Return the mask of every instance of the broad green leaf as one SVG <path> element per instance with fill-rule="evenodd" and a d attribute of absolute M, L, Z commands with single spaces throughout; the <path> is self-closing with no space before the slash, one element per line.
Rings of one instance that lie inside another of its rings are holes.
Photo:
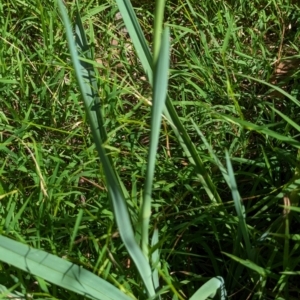
<path fill-rule="evenodd" d="M 84 77 L 85 81 L 85 89 L 87 93 L 89 101 L 89 105 L 94 105 L 94 112 L 98 121 L 99 129 L 102 142 L 105 142 L 107 139 L 107 134 L 104 125 L 99 95 L 98 94 L 99 88 L 98 88 L 95 70 L 92 63 L 88 61 L 93 59 L 91 50 L 89 46 L 79 12 L 77 7 L 76 15 L 75 34 L 75 39 L 77 48 L 81 56 L 89 60 L 79 60 L 82 67 L 82 72 L 85 73 L 86 77 Z"/>
<path fill-rule="evenodd" d="M 224 281 L 222 277 L 219 276 L 217 277 L 212 278 L 199 288 L 195 293 L 190 299 L 191 300 L 205 300 L 210 297 L 215 297 L 215 296 L 219 290 L 221 296 L 220 297 L 221 300 L 225 300 L 226 298 L 226 291 L 224 285 Z"/>
<path fill-rule="evenodd" d="M 92 273 L 68 261 L 38 249 L 34 249 L 26 245 L 3 236 L 0 236 L 0 260 L 22 270 L 45 279 L 49 282 L 89 298 L 91 299 L 106 300 L 129 300 L 131 298 L 109 283 Z"/>

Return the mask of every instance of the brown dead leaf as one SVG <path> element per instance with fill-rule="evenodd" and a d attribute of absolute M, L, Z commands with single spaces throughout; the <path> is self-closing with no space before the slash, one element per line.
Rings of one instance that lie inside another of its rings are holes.
<path fill-rule="evenodd" d="M 298 69 L 299 71 L 300 62 L 300 58 L 296 57 L 298 58 L 294 58 L 283 60 L 276 64 L 274 73 L 272 77 L 271 82 L 272 84 L 276 83 L 282 79 L 286 79 L 287 77 L 291 77 Z"/>

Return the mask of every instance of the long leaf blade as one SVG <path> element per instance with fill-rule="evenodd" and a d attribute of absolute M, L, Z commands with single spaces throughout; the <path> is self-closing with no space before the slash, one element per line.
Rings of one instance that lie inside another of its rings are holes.
<path fill-rule="evenodd" d="M 131 4 L 129 0 L 116 0 L 118 7 L 123 19 L 125 25 L 132 40 L 143 67 L 148 78 L 148 80 L 152 81 L 152 59 L 150 51 L 142 30 L 136 17 L 135 13 Z"/>
<path fill-rule="evenodd" d="M 150 146 L 148 158 L 147 170 L 143 204 L 142 209 L 142 248 L 145 255 L 147 256 L 148 252 L 148 245 L 149 241 L 148 237 L 150 216 L 151 214 L 151 197 L 154 173 L 156 156 L 160 130 L 163 109 L 164 109 L 167 92 L 168 84 L 169 58 L 169 29 L 166 28 L 163 34 L 161 47 L 154 75 L 153 96 L 153 102 L 151 114 L 151 123 Z"/>
<path fill-rule="evenodd" d="M 115 287 L 109 283 L 92 273 L 68 261 L 38 249 L 34 249 L 26 245 L 3 236 L 0 236 L 0 260 L 32 274 L 41 277 L 54 284 L 75 292 L 91 299 L 113 300 L 129 300 L 131 298 L 123 293 Z"/>
<path fill-rule="evenodd" d="M 107 134 L 104 126 L 104 122 L 101 109 L 100 103 L 100 99 L 98 95 L 99 88 L 98 88 L 95 70 L 91 62 L 84 60 L 86 61 L 81 60 L 80 63 L 82 67 L 87 74 L 88 83 L 84 86 L 87 90 L 89 95 L 95 106 L 95 111 L 98 121 L 99 128 L 101 137 L 104 143 L 107 139 Z M 75 40 L 79 50 L 80 50 L 80 54 L 89 60 L 93 59 L 91 50 L 87 41 L 85 32 L 79 12 L 78 7 L 76 13 L 75 36 Z"/>
<path fill-rule="evenodd" d="M 194 164 L 199 175 L 199 179 L 203 185 L 211 201 L 221 203 L 222 201 L 208 173 L 205 169 L 202 161 L 198 153 L 185 128 L 180 120 L 176 111 L 169 97 L 166 98 L 166 108 L 164 111 L 164 115 L 172 127 L 176 136 L 178 139 L 181 146 L 192 164 Z M 129 0 L 115 0 L 123 17 L 124 23 L 132 40 L 134 46 L 148 78 L 150 84 L 153 85 L 153 63 L 149 48 L 134 11 Z"/>
<path fill-rule="evenodd" d="M 88 87 L 89 83 L 84 80 L 89 77 L 88 71 L 82 68 L 73 39 L 72 30 L 66 9 L 61 0 L 58 0 L 59 7 L 65 28 L 70 52 L 78 83 L 81 91 L 92 132 L 97 151 L 101 160 L 107 181 L 109 194 L 113 205 L 115 218 L 117 223 L 121 238 L 125 245 L 139 272 L 147 290 L 149 296 L 154 296 L 155 294 L 151 275 L 152 275 L 151 269 L 149 264 L 137 243 L 136 242 L 125 199 L 113 168 L 107 156 L 102 144 L 103 141 L 100 134 L 99 128 L 99 124 L 96 112 L 97 108 L 94 104 L 93 99 Z"/>
<path fill-rule="evenodd" d="M 246 251 L 249 259 L 252 259 L 251 243 L 250 242 L 248 230 L 247 228 L 246 217 L 245 209 L 243 203 L 241 202 L 241 198 L 238 190 L 232 166 L 228 152 L 226 150 L 226 161 L 228 173 L 230 187 L 235 207 L 238 216 L 239 222 L 239 227 L 242 233 L 244 240 L 246 248 Z"/>

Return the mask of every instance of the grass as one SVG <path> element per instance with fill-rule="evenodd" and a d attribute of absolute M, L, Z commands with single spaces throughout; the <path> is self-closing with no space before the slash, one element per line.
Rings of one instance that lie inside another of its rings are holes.
<path fill-rule="evenodd" d="M 299 239 L 298 235 L 299 213 L 296 208 L 299 204 L 299 35 L 300 9 L 296 1 L 174 1 L 166 1 L 164 23 L 170 30 L 170 62 L 168 95 L 157 145 L 152 145 L 153 126 L 159 124 L 152 111 L 152 66 L 147 66 L 147 60 L 151 60 L 144 47 L 137 53 L 122 20 L 117 18 L 118 6 L 114 1 L 81 0 L 79 4 L 83 25 L 91 51 L 91 60 L 85 60 L 95 68 L 105 132 L 103 148 L 120 185 L 120 193 L 126 202 L 137 245 L 143 240 L 143 250 L 152 270 L 156 271 L 155 291 L 164 299 L 202 299 L 195 292 L 207 282 L 217 290 L 223 282 L 229 299 L 299 299 Z M 121 220 L 108 193 L 112 190 L 103 159 L 99 160 L 95 139 L 90 128 L 82 96 L 67 45 L 66 32 L 56 1 L 29 0 L 25 2 L 3 0 L 0 4 L 0 129 L 0 235 L 55 255 L 53 261 L 58 257 L 82 267 L 103 279 L 131 298 L 146 299 L 145 286 L 134 263 L 134 258 L 123 241 Z M 5 298 L 10 293 L 40 299 L 83 299 L 92 297 L 81 292 L 79 287 L 63 287 L 52 282 L 46 270 L 38 274 L 22 271 L 21 262 L 16 269 L 16 260 L 8 261 L 9 250 L 0 265 L 0 297 Z M 159 38 L 152 46 L 154 3 L 146 1 L 131 1 L 150 49 L 159 49 Z M 146 236 L 141 232 L 141 209 L 145 192 L 152 195 L 150 221 Z M 149 165 L 154 165 L 148 157 L 151 144 L 156 155 L 153 184 L 149 184 Z M 66 1 L 72 24 L 76 21 L 76 4 Z"/>

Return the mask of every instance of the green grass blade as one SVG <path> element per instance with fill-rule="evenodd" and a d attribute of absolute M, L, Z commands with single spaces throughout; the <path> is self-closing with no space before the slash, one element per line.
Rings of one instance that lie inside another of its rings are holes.
<path fill-rule="evenodd" d="M 152 265 L 154 269 L 152 274 L 154 286 L 156 290 L 159 288 L 159 276 L 157 268 L 161 266 L 160 265 L 159 260 L 160 262 L 159 250 L 157 249 L 155 249 L 152 254 Z M 158 244 L 159 239 L 158 238 L 158 229 L 156 228 L 153 233 L 151 245 L 153 247 L 157 244 Z"/>
<path fill-rule="evenodd" d="M 287 116 L 286 115 L 282 113 L 278 110 L 272 106 L 269 107 L 274 111 L 280 116 L 289 124 L 293 127 L 298 131 L 300 132 L 300 126 L 295 122 Z"/>
<path fill-rule="evenodd" d="M 161 46 L 161 40 L 163 24 L 164 12 L 165 4 L 165 0 L 156 0 L 155 10 L 154 27 L 153 47 L 153 62 L 154 68 L 155 68 L 158 58 Z"/>
<path fill-rule="evenodd" d="M 4 78 L 0 78 L 0 83 L 5 84 L 18 84 L 20 83 L 16 80 Z"/>
<path fill-rule="evenodd" d="M 0 284 L 0 299 L 7 299 L 26 300 L 26 297 L 27 299 L 29 295 L 25 295 L 18 292 L 11 293 L 11 291 L 14 291 L 19 285 L 20 287 L 20 283 L 15 284 L 15 285 L 8 289 L 4 286 Z"/>
<path fill-rule="evenodd" d="M 155 165 L 156 156 L 161 124 L 162 114 L 165 105 L 165 101 L 167 93 L 168 83 L 169 59 L 169 29 L 166 28 L 163 34 L 161 47 L 154 75 L 153 96 L 153 103 L 151 113 L 151 123 L 150 146 L 148 158 L 146 179 L 142 209 L 142 248 L 145 255 L 148 256 L 148 248 L 149 238 L 148 234 L 149 230 L 149 224 L 151 212 L 151 197 Z"/>
<path fill-rule="evenodd" d="M 101 161 L 102 162 L 108 186 L 109 193 L 114 209 L 114 214 L 119 230 L 121 238 L 125 245 L 139 272 L 149 295 L 150 296 L 156 295 L 154 289 L 151 276 L 152 274 L 150 266 L 144 255 L 136 242 L 125 199 L 113 168 L 102 145 L 102 140 L 99 129 L 99 125 L 97 115 L 95 111 L 97 108 L 94 104 L 94 100 L 91 96 L 90 92 L 89 83 L 85 82 L 85 78 L 88 78 L 88 74 L 87 70 L 83 69 L 80 63 L 75 44 L 73 40 L 72 30 L 69 19 L 67 15 L 66 9 L 61 0 L 58 1 L 61 14 L 66 30 L 67 39 L 72 60 L 79 86 L 81 91 L 92 132 L 94 141 Z"/>
<path fill-rule="evenodd" d="M 228 26 L 225 37 L 223 43 L 223 45 L 221 51 L 223 57 L 224 57 L 226 52 L 229 45 L 229 43 L 233 30 L 233 21 L 232 16 L 230 16 L 229 12 L 226 10 L 225 16 L 227 20 Z"/>
<path fill-rule="evenodd" d="M 230 185 L 230 187 L 235 207 L 238 216 L 239 222 L 239 227 L 242 233 L 244 240 L 246 248 L 247 255 L 249 259 L 252 259 L 253 257 L 251 249 L 251 245 L 249 237 L 249 235 L 246 222 L 246 215 L 244 205 L 242 204 L 240 195 L 238 191 L 237 185 L 235 179 L 234 172 L 231 164 L 229 155 L 227 151 L 226 152 L 226 162 L 227 166 Z"/>
<path fill-rule="evenodd" d="M 83 215 L 83 209 L 80 209 L 76 219 L 76 221 L 73 229 L 71 238 L 69 248 L 69 253 L 71 253 L 74 243 L 75 239 L 77 235 L 78 231 Z"/>
<path fill-rule="evenodd" d="M 224 281 L 222 277 L 219 276 L 217 277 L 212 278 L 199 288 L 195 293 L 190 299 L 191 300 L 205 300 L 211 297 L 215 297 L 215 296 L 220 290 L 220 298 L 221 300 L 225 300 L 226 298 L 226 291 L 224 285 Z"/>
<path fill-rule="evenodd" d="M 116 0 L 120 12 L 123 18 L 124 23 L 126 27 L 134 45 L 138 56 L 141 62 L 149 81 L 152 82 L 152 59 L 150 51 L 142 30 L 137 19 L 134 11 L 130 1 L 128 0 Z"/>
<path fill-rule="evenodd" d="M 222 201 L 214 185 L 207 172 L 199 155 L 184 126 L 180 120 L 176 111 L 169 97 L 166 98 L 166 109 L 164 110 L 164 114 L 171 125 L 177 138 L 190 161 L 190 162 L 194 164 L 199 175 L 199 179 L 212 202 L 222 203 Z M 152 86 L 153 84 L 153 63 L 149 48 L 134 11 L 129 0 L 115 0 L 123 17 L 124 23 L 132 40 L 138 56 L 142 64 L 149 81 Z"/>
<path fill-rule="evenodd" d="M 237 73 L 234 75 L 246 78 L 250 80 L 252 80 L 260 83 L 264 85 L 268 86 L 277 91 L 289 99 L 293 102 L 298 106 L 300 106 L 300 101 L 290 94 L 285 91 L 281 88 L 275 85 L 269 83 L 263 80 L 258 79 L 253 77 L 244 75 L 242 74 Z"/>
<path fill-rule="evenodd" d="M 10 224 L 10 228 L 14 228 L 15 226 L 15 224 L 17 224 L 22 215 L 25 210 L 29 202 L 32 201 L 32 195 L 30 195 L 26 200 L 19 211 L 17 212 L 12 221 Z M 0 200 L 2 195 L 1 194 L 1 190 L 0 193 Z"/>
<path fill-rule="evenodd" d="M 252 262 L 248 260 L 245 260 L 228 253 L 222 252 L 223 253 L 227 256 L 241 264 L 246 267 L 254 271 L 260 275 L 260 276 L 265 277 L 269 276 L 272 277 L 272 273 L 270 270 L 263 268 Z"/>
<path fill-rule="evenodd" d="M 0 260 L 22 270 L 45 279 L 54 284 L 82 295 L 91 299 L 114 300 L 122 299 L 127 300 L 131 298 L 126 295 L 109 283 L 90 272 L 68 261 L 38 249 L 33 249 L 26 245 L 3 236 L 0 236 L 0 251 L 1 253 Z"/>
<path fill-rule="evenodd" d="M 228 173 L 226 169 L 216 155 L 213 150 L 211 146 L 203 134 L 193 120 L 192 119 L 192 123 L 196 131 L 209 152 L 211 156 L 214 160 L 216 164 L 220 170 L 227 184 L 229 185 L 229 180 Z"/>
<path fill-rule="evenodd" d="M 90 97 L 94 103 L 96 116 L 98 120 L 98 122 L 101 138 L 104 143 L 107 139 L 107 134 L 104 126 L 104 122 L 101 108 L 100 99 L 98 95 L 99 88 L 98 88 L 95 70 L 94 65 L 88 61 L 94 59 L 86 37 L 85 31 L 79 14 L 79 10 L 77 7 L 76 13 L 75 34 L 76 32 L 75 38 L 76 44 L 81 56 L 89 60 L 80 60 L 80 63 L 87 74 L 88 83 L 86 83 L 86 88 Z"/>
<path fill-rule="evenodd" d="M 300 147 L 300 142 L 292 138 L 278 133 L 272 130 L 271 130 L 266 126 L 260 126 L 247 121 L 242 120 L 228 115 L 218 115 L 218 116 L 235 124 L 242 126 L 248 130 L 252 130 L 258 132 L 258 133 L 267 135 L 276 139 L 287 143 L 299 149 Z"/>
<path fill-rule="evenodd" d="M 184 126 L 180 120 L 176 111 L 170 99 L 167 97 L 166 104 L 167 110 L 165 113 L 170 121 L 171 118 L 170 123 L 182 147 L 185 152 L 187 157 L 191 163 L 195 166 L 196 172 L 197 170 L 199 180 L 203 186 L 210 199 L 214 203 L 222 203 L 222 199 L 221 199 L 213 182 L 209 174 L 205 168 L 203 161 L 199 155 L 195 146 L 187 132 Z"/>

